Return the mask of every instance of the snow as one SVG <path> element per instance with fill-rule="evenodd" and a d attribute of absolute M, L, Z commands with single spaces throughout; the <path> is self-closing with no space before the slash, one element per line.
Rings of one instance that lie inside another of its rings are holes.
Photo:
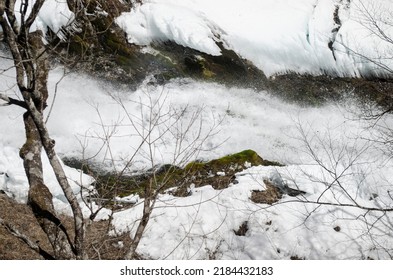
<path fill-rule="evenodd" d="M 40 30 L 46 33 L 48 28 L 50 28 L 52 32 L 59 34 L 60 36 L 62 35 L 58 33 L 62 27 L 67 26 L 72 22 L 74 18 L 74 14 L 69 10 L 68 5 L 66 0 L 48 0 L 50 1 L 45 1 L 36 19 L 32 25 L 30 31 Z M 21 5 L 21 0 L 17 0 L 15 3 L 15 14 L 18 21 L 20 22 L 20 18 L 21 16 L 19 8 Z M 28 17 L 35 2 L 36 1 L 28 1 L 28 7 L 26 17 Z M 0 25 L 0 32 L 2 32 L 2 29 Z"/>
<path fill-rule="evenodd" d="M 35 22 L 36 28 L 42 30 L 46 33 L 48 27 L 56 34 L 58 34 L 62 27 L 70 25 L 74 18 L 74 14 L 69 10 L 68 5 L 66 0 L 52 0 L 48 1 L 45 1 Z"/>
<path fill-rule="evenodd" d="M 376 258 L 389 258 L 378 246 L 373 248 L 369 238 L 377 238 L 378 229 L 372 228 L 370 233 L 363 220 L 355 218 L 364 212 L 360 210 L 345 211 L 335 207 L 327 207 L 319 208 L 315 206 L 296 203 L 297 198 L 284 197 L 283 202 L 275 206 L 259 205 L 249 201 L 251 190 L 264 190 L 263 178 L 273 171 L 279 172 L 290 181 L 295 178 L 303 190 L 307 191 L 306 199 L 317 199 L 318 194 L 313 193 L 314 183 L 303 175 L 303 170 L 311 170 L 308 166 L 292 166 L 275 168 L 269 167 L 253 167 L 237 175 L 239 183 L 223 190 L 215 190 L 208 186 L 195 189 L 191 196 L 184 198 L 177 198 L 167 195 L 162 195 L 157 203 L 148 228 L 140 245 L 140 252 L 144 252 L 153 259 L 207 259 L 210 253 L 217 251 L 216 257 L 220 259 L 288 259 L 292 256 L 309 259 L 355 259 L 371 257 Z M 113 223 L 120 229 L 135 231 L 136 213 L 141 213 L 142 204 L 134 208 L 115 215 Z M 393 245 L 389 229 L 382 229 L 381 241 L 388 249 Z M 243 236 L 236 236 L 234 233 L 244 221 L 248 222 L 249 231 Z M 339 231 L 333 230 L 337 226 L 341 227 Z M 317 188 L 323 187 L 317 184 Z M 370 218 L 370 224 L 374 218 Z M 308 216 L 313 211 L 312 215 Z"/>
<path fill-rule="evenodd" d="M 284 102 L 271 96 L 266 92 L 256 92 L 249 89 L 227 88 L 221 85 L 197 82 L 190 80 L 176 80 L 164 86 L 143 84 L 135 91 L 131 92 L 95 81 L 90 77 L 72 73 L 66 75 L 59 84 L 55 103 L 48 121 L 48 126 L 59 153 L 64 156 L 94 157 L 100 163 L 110 163 L 107 168 L 123 169 L 125 160 L 131 157 L 141 141 L 138 131 L 146 133 L 137 123 L 143 124 L 150 118 L 148 104 L 161 104 L 152 110 L 153 115 L 160 113 L 165 116 L 170 112 L 182 112 L 181 122 L 185 125 L 199 112 L 204 134 L 214 122 L 219 123 L 216 134 L 204 142 L 201 151 L 191 157 L 207 160 L 249 148 L 254 149 L 264 158 L 285 163 L 286 167 L 250 167 L 236 175 L 237 184 L 232 184 L 225 190 L 214 190 L 210 185 L 199 188 L 190 185 L 191 195 L 181 199 L 168 194 L 160 195 L 139 248 L 138 252 L 150 258 L 181 259 L 206 259 L 212 254 L 221 259 L 286 259 L 295 256 L 311 259 L 333 259 L 390 258 L 384 248 L 393 249 L 391 231 L 381 213 L 375 212 L 366 215 L 361 209 L 330 206 L 318 207 L 314 204 L 300 203 L 299 198 L 285 195 L 279 204 L 272 206 L 250 202 L 252 190 L 265 190 L 264 178 L 279 178 L 283 184 L 307 192 L 303 199 L 315 202 L 323 192 L 322 203 L 351 203 L 331 174 L 315 163 L 300 139 L 300 124 L 322 162 L 338 174 L 343 173 L 340 182 L 359 204 L 369 207 L 391 207 L 392 201 L 388 194 L 393 180 L 391 159 L 358 136 L 367 137 L 377 132 L 354 119 L 350 112 L 358 110 L 354 105 L 348 110 L 349 104 L 330 104 L 317 108 L 304 108 Z M 21 202 L 25 202 L 28 188 L 18 150 L 24 142 L 21 110 L 3 106 L 0 112 L 2 136 L 0 140 L 0 188 Z M 135 204 L 132 208 L 114 214 L 113 224 L 118 232 L 136 230 L 136 223 L 142 212 L 143 199 L 133 196 L 122 199 Z M 154 164 L 173 162 L 176 149 L 174 134 L 165 134 L 158 128 L 151 132 L 152 137 L 163 137 L 154 147 L 153 160 Z M 69 214 L 69 209 L 46 161 L 44 161 L 45 179 L 54 195 L 55 208 Z M 92 179 L 71 168 L 65 168 L 76 193 L 81 182 L 87 188 Z M 146 146 L 136 155 L 131 169 L 150 168 L 153 164 L 147 157 Z M 50 86 L 51 92 L 64 73 L 60 67 L 50 73 Z M 247 220 L 249 229 L 245 236 L 238 236 L 233 233 Z M 11 86 L 13 74 L 0 75 L 0 84 Z M 181 129 L 175 113 L 161 124 L 177 124 L 175 129 Z M 196 125 L 191 127 L 185 146 L 200 127 Z M 130 113 L 136 124 L 133 128 L 125 111 Z M 102 211 L 98 219 L 106 218 L 109 211 Z M 89 208 L 84 206 L 84 215 L 89 216 Z M 385 120 L 388 124 L 393 121 L 390 116 Z M 337 165 L 333 158 L 340 158 Z M 325 192 L 328 185 L 333 185 Z"/>
<path fill-rule="evenodd" d="M 268 76 L 289 72 L 306 73 L 315 75 L 326 74 L 337 76 L 385 76 L 390 73 L 393 66 L 390 58 L 393 52 L 393 47 L 389 40 L 393 35 L 393 26 L 389 24 L 392 12 L 392 4 L 390 0 L 376 1 L 370 0 L 299 0 L 295 2 L 287 0 L 249 0 L 245 3 L 232 0 L 182 0 L 147 0 L 141 5 L 135 5 L 131 11 L 122 13 L 115 21 L 126 32 L 130 43 L 145 46 L 157 41 L 171 41 L 216 56 L 221 54 L 220 43 L 226 48 L 232 49 L 244 58 L 250 60 Z M 52 0 L 45 3 L 31 30 L 39 29 L 45 31 L 49 28 L 61 37 L 61 27 L 70 25 L 74 17 L 65 0 Z M 388 38 L 383 38 L 377 31 L 369 17 L 371 14 Z M 335 10 L 338 9 L 339 24 L 335 21 Z"/>
<path fill-rule="evenodd" d="M 393 247 L 390 212 L 366 212 L 358 207 L 340 207 L 333 205 L 353 203 L 352 198 L 363 207 L 392 208 L 391 189 L 393 178 L 393 159 L 376 143 L 367 140 L 379 136 L 379 127 L 357 120 L 352 112 L 359 113 L 360 109 L 351 101 L 327 104 L 317 108 L 302 107 L 279 100 L 265 91 L 257 92 L 251 89 L 228 88 L 219 84 L 198 82 L 186 79 L 174 80 L 164 86 L 151 84 L 149 78 L 133 92 L 94 80 L 90 76 L 65 72 L 60 66 L 50 72 L 49 81 L 50 99 L 48 103 L 53 109 L 48 117 L 48 127 L 60 156 L 84 158 L 100 164 L 103 168 L 119 170 L 127 167 L 127 172 L 148 169 L 158 164 L 167 163 L 182 165 L 194 159 L 208 160 L 246 149 L 253 149 L 264 158 L 287 164 L 282 167 L 249 167 L 236 175 L 237 182 L 222 190 L 215 190 L 209 185 L 198 188 L 189 185 L 191 195 L 180 199 L 168 193 L 160 194 L 137 252 L 152 259 L 207 259 L 212 256 L 221 259 L 288 259 L 295 256 L 308 259 L 390 259 Z M 330 0 L 266 1 L 251 0 L 242 3 L 227 1 L 188 0 L 182 1 L 156 0 L 149 1 L 117 19 L 134 43 L 145 45 L 157 40 L 173 40 L 180 44 L 214 55 L 221 54 L 215 42 L 220 41 L 254 63 L 269 75 L 289 71 L 314 74 L 327 73 L 354 76 L 380 71 L 341 50 L 334 59 L 327 45 L 334 36 L 346 45 L 374 56 L 377 49 L 389 54 L 389 47 L 367 31 L 356 18 L 362 15 L 355 9 L 359 1 L 352 1 L 349 9 L 340 9 L 342 25 L 337 34 L 332 34 L 334 7 L 340 2 Z M 26 204 L 28 187 L 19 151 L 25 140 L 22 118 L 23 110 L 15 107 L 0 107 L 0 190 Z M 285 195 L 276 205 L 258 204 L 250 200 L 252 190 L 265 190 L 265 178 L 306 192 L 305 196 L 292 197 Z M 37 28 L 59 30 L 72 16 L 62 1 L 46 1 L 46 6 L 36 23 Z M 134 233 L 141 214 L 144 200 L 135 195 L 121 199 L 136 205 L 131 208 L 114 214 L 113 222 L 116 232 L 127 231 Z M 0 49 L 0 93 L 19 98 L 11 61 L 4 58 L 5 54 Z M 54 205 L 59 212 L 70 213 L 70 209 L 45 157 L 43 157 L 45 181 L 53 194 Z M 93 191 L 92 178 L 72 168 L 64 167 L 75 193 Z M 244 237 L 234 233 L 245 220 L 249 228 Z M 86 205 L 80 200 L 86 217 L 95 204 Z M 388 114 L 384 120 L 387 128 L 393 127 L 393 118 Z M 96 219 L 106 219 L 110 212 L 104 209 Z M 389 7 L 390 1 L 379 1 L 380 7 Z M 331 205 L 318 206 L 315 201 Z M 132 157 L 131 166 L 126 164 Z M 150 147 L 143 139 L 150 141 Z"/>
<path fill-rule="evenodd" d="M 393 28 L 384 22 L 391 13 L 391 1 L 356 0 L 352 1 L 320 0 L 300 0 L 295 2 L 286 0 L 251 0 L 244 2 L 221 0 L 212 1 L 208 0 L 147 0 L 143 5 L 139 5 L 127 13 L 123 13 L 116 21 L 127 33 L 130 42 L 141 45 L 147 45 L 154 41 L 172 40 L 181 45 L 190 47 L 209 54 L 216 55 L 221 54 L 215 42 L 223 42 L 225 47 L 232 49 L 245 58 L 251 61 L 269 76 L 290 71 L 299 73 L 320 74 L 327 73 L 331 75 L 346 76 L 381 75 L 387 74 L 369 61 L 361 57 L 361 54 L 384 64 L 392 70 L 392 61 L 385 58 L 391 57 L 393 50 L 391 44 L 372 33 L 376 28 L 370 28 L 370 21 L 365 18 L 365 10 L 378 18 L 382 17 L 379 23 L 388 36 L 393 34 Z M 333 30 L 339 26 L 334 19 L 335 7 L 339 7 L 339 16 L 342 25 L 337 32 Z M 330 41 L 334 42 L 332 46 L 335 50 L 334 55 L 328 45 Z"/>
<path fill-rule="evenodd" d="M 153 5 L 148 4 L 139 6 L 135 10 L 129 13 L 125 13 L 118 18 L 116 22 L 128 33 L 132 34 L 129 38 L 129 42 L 141 45 L 147 45 L 154 41 L 171 39 L 177 43 L 197 50 L 207 52 L 213 55 L 220 55 L 221 51 L 215 43 L 214 24 L 204 17 L 201 13 L 195 12 L 185 7 L 168 4 L 157 4 Z"/>

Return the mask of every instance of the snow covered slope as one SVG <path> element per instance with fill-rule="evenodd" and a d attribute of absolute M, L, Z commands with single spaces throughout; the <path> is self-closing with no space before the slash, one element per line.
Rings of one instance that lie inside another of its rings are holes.
<path fill-rule="evenodd" d="M 393 65 L 391 60 L 384 59 L 392 56 L 393 48 L 391 41 L 381 38 L 370 20 L 367 15 L 372 15 L 389 39 L 393 37 L 392 18 L 393 3 L 389 0 L 378 1 L 368 0 L 296 0 L 251 0 L 245 1 L 211 0 L 146 0 L 142 5 L 138 6 L 128 13 L 123 13 L 116 22 L 127 32 L 131 43 L 145 45 L 157 40 L 172 40 L 179 44 L 193 48 L 212 55 L 219 55 L 220 51 L 215 43 L 223 42 L 225 47 L 233 49 L 244 58 L 249 59 L 269 76 L 290 71 L 301 73 L 320 74 L 327 73 L 333 75 L 345 76 L 382 75 L 384 72 L 362 56 L 366 56 L 392 69 Z"/>
<path fill-rule="evenodd" d="M 168 124 L 175 123 L 178 115 L 167 112 L 182 112 L 181 122 L 175 128 L 185 128 L 199 110 L 203 126 L 202 132 L 212 124 L 222 119 L 214 136 L 204 143 L 198 158 L 210 159 L 245 149 L 252 148 L 265 158 L 286 163 L 287 167 L 252 167 L 236 175 L 237 183 L 224 190 L 215 190 L 210 186 L 195 188 L 190 185 L 191 195 L 183 199 L 169 194 L 160 195 L 138 252 L 149 258 L 186 259 L 199 259 L 214 256 L 221 259 L 288 259 L 292 257 L 311 259 L 352 259 L 373 258 L 388 259 L 393 249 L 393 240 L 388 213 L 367 212 L 355 207 L 319 206 L 312 203 L 322 196 L 325 203 L 351 203 L 341 186 L 361 205 L 376 208 L 393 207 L 389 193 L 393 180 L 392 161 L 388 154 L 381 153 L 378 146 L 370 145 L 363 138 L 379 132 L 377 126 L 371 129 L 355 119 L 349 117 L 346 105 L 329 104 L 319 108 L 303 108 L 283 102 L 263 92 L 233 88 L 229 89 L 221 85 L 196 82 L 191 80 L 178 80 L 163 86 L 143 84 L 133 93 L 102 84 L 88 76 L 69 74 L 59 82 L 56 100 L 47 124 L 51 135 L 56 141 L 56 149 L 64 156 L 95 157 L 96 161 L 113 163 L 115 168 L 121 168 L 139 146 L 141 138 L 135 128 L 149 127 L 147 120 L 158 113 L 164 116 L 162 126 L 152 131 L 152 138 L 161 137 L 153 147 L 154 163 L 172 162 L 176 146 L 176 134 L 162 134 Z M 0 189 L 22 202 L 26 201 L 28 185 L 18 151 L 25 139 L 22 121 L 22 110 L 3 106 L 0 110 Z M 252 190 L 266 190 L 264 180 L 277 171 L 289 186 L 307 192 L 304 197 L 284 196 L 279 204 L 272 206 L 250 201 Z M 135 230 L 135 224 L 142 212 L 140 203 L 131 209 L 116 213 L 113 222 L 117 231 Z M 45 160 L 45 178 L 53 193 L 56 210 L 68 212 L 67 204 Z M 319 159 L 340 176 L 339 183 L 311 157 L 301 139 L 300 123 Z M 89 185 L 91 179 L 68 167 L 67 172 L 75 191 L 79 191 L 78 184 Z M 153 164 L 146 156 L 148 146 L 134 158 L 132 168 L 149 168 Z M 0 84 L 8 85 L 7 94 L 13 93 L 13 73 L 9 71 L 0 76 Z M 50 73 L 50 89 L 53 93 L 55 85 L 63 77 L 63 70 L 59 67 Z M 198 126 L 191 126 L 183 143 L 186 147 L 200 131 Z M 248 230 L 244 236 L 234 234 L 243 222 L 247 222 Z M 128 112 L 137 125 L 132 126 L 124 109 Z M 385 121 L 389 126 L 393 119 L 388 115 Z M 150 103 L 161 105 L 150 111 Z M 356 106 L 352 106 L 350 111 L 357 111 Z M 86 216 L 90 211 L 84 206 Z M 103 219 L 108 212 L 102 212 Z"/>
<path fill-rule="evenodd" d="M 237 182 L 222 190 L 216 190 L 208 185 L 197 189 L 190 185 L 190 196 L 181 199 L 168 193 L 160 195 L 137 253 L 151 258 L 182 259 L 218 258 L 223 259 L 287 259 L 291 258 L 322 259 L 390 259 L 393 253 L 392 212 L 366 211 L 358 207 L 342 206 L 356 202 L 363 207 L 392 210 L 391 187 L 393 183 L 393 162 L 390 154 L 380 148 L 387 147 L 368 140 L 381 134 L 378 126 L 371 126 L 356 119 L 349 112 L 360 112 L 354 104 L 326 104 L 318 108 L 304 108 L 276 99 L 267 93 L 187 80 L 174 80 L 164 86 L 151 83 L 149 79 L 133 92 L 96 81 L 87 75 L 73 74 L 64 75 L 64 69 L 58 68 L 51 71 L 49 79 L 50 105 L 55 98 L 47 126 L 56 143 L 56 149 L 62 156 L 91 158 L 107 167 L 121 169 L 135 153 L 130 169 L 150 168 L 154 164 L 177 162 L 176 152 L 192 144 L 195 138 L 208 132 L 214 127 L 212 137 L 207 138 L 189 160 L 197 158 L 208 160 L 245 149 L 253 149 L 264 158 L 285 163 L 285 167 L 251 167 L 235 175 Z M 355 0 L 348 7 L 345 1 L 315 0 L 237 1 L 152 0 L 117 19 L 135 43 L 147 44 L 154 40 L 170 40 L 215 55 L 220 52 L 215 43 L 219 41 L 251 60 L 268 74 L 287 71 L 318 74 L 326 72 L 342 75 L 356 75 L 372 73 L 372 65 L 360 63 L 349 53 L 330 50 L 329 41 L 338 49 L 337 40 L 362 48 L 372 56 L 382 50 L 390 51 L 356 21 Z M 23 109 L 11 107 L 0 107 L 0 189 L 21 202 L 26 202 L 28 184 L 18 152 L 25 139 L 22 120 Z M 267 190 L 264 180 L 273 174 L 279 174 L 289 187 L 307 192 L 301 197 L 284 196 L 276 206 L 250 201 L 252 191 Z M 0 51 L 0 92 L 18 98 L 12 64 Z M 135 231 L 143 202 L 134 207 L 114 214 L 113 223 L 117 231 Z M 56 209 L 65 212 L 69 211 L 63 195 L 44 159 L 45 179 L 53 192 Z M 81 185 L 89 188 L 91 178 L 74 169 L 65 168 L 75 192 L 79 192 Z M 42 16 L 43 22 L 55 28 L 56 21 L 47 10 Z M 234 233 L 245 221 L 248 229 L 242 237 Z M 393 127 L 393 118 L 387 114 L 383 120 L 387 128 Z M 342 26 L 336 31 L 338 21 L 334 19 L 337 4 Z M 160 125 L 150 131 L 151 120 L 158 116 Z M 141 145 L 141 141 L 148 134 L 152 146 Z M 389 7 L 392 1 L 377 1 L 384 7 Z M 84 206 L 85 215 L 90 211 Z M 108 212 L 102 212 L 102 219 Z"/>

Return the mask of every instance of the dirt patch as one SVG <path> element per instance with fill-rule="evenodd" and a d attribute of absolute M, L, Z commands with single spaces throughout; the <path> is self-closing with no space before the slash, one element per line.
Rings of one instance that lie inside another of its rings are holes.
<path fill-rule="evenodd" d="M 240 236 L 245 236 L 249 228 L 248 226 L 248 222 L 246 221 L 244 221 L 239 227 L 237 230 L 234 230 L 235 235 Z"/>
<path fill-rule="evenodd" d="M 26 205 L 17 203 L 4 194 L 0 194 L 0 216 L 4 221 L 12 223 L 15 228 L 22 233 L 27 234 L 32 241 L 40 245 L 45 250 L 50 252 L 51 248 L 45 234 L 37 222 L 30 208 Z M 14 259 L 22 260 L 43 259 L 39 254 L 34 251 L 18 238 L 10 234 L 4 226 L 0 226 L 0 259 L 6 260 L 7 259 L 11 260 Z"/>
<path fill-rule="evenodd" d="M 249 199 L 255 203 L 267 204 L 271 205 L 277 202 L 282 198 L 283 194 L 281 191 L 267 180 L 263 180 L 266 186 L 266 190 L 261 191 L 257 190 L 252 191 L 251 198 Z"/>
<path fill-rule="evenodd" d="M 86 243 L 88 247 L 88 254 L 90 259 L 101 260 L 119 260 L 124 259 L 128 249 L 129 249 L 132 241 L 128 232 L 117 235 L 108 235 L 108 233 L 112 228 L 109 220 L 107 221 L 101 221 L 92 223 L 88 228 L 86 236 Z"/>
<path fill-rule="evenodd" d="M 129 233 L 125 233 L 117 235 L 109 235 L 108 233 L 112 228 L 109 220 L 105 221 L 92 222 L 87 226 L 86 233 L 86 248 L 89 258 L 95 260 L 99 259 L 114 260 L 123 259 L 126 254 L 127 250 L 130 246 L 131 240 Z M 16 203 L 15 201 L 4 194 L 0 193 L 0 217 L 5 221 L 12 224 L 19 232 L 27 236 L 33 242 L 37 243 L 43 249 L 51 254 L 51 246 L 48 241 L 47 237 L 37 222 L 29 206 L 25 204 Z M 40 260 L 44 258 L 37 253 L 22 241 L 10 233 L 5 227 L 0 225 L 0 260 Z M 73 219 L 70 217 L 61 215 L 60 218 L 72 237 Z"/>

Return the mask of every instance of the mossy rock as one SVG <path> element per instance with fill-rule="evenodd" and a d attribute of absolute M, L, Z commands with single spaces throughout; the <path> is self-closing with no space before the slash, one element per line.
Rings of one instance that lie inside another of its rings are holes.
<path fill-rule="evenodd" d="M 243 170 L 252 166 L 257 166 L 261 165 L 266 166 L 282 166 L 280 163 L 267 160 L 265 160 L 258 155 L 254 150 L 245 150 L 244 151 L 237 153 L 225 156 L 224 157 L 207 162 L 198 162 L 198 161 L 189 163 L 184 169 L 185 173 L 192 174 L 192 182 L 196 187 L 206 185 L 212 185 L 216 189 L 222 189 L 235 182 L 235 174 Z"/>
<path fill-rule="evenodd" d="M 255 166 L 262 165 L 267 166 L 271 165 L 276 166 L 282 166 L 280 163 L 271 161 L 265 160 L 258 155 L 255 151 L 251 150 L 244 150 L 244 151 L 237 153 L 225 156 L 221 158 L 210 161 L 205 163 L 203 162 L 192 162 L 188 164 L 185 168 L 185 170 L 201 171 L 226 172 L 230 171 L 230 173 L 234 172 L 238 172 L 244 169 L 249 166 Z"/>
<path fill-rule="evenodd" d="M 222 189 L 226 188 L 232 183 L 236 183 L 236 173 L 252 166 L 264 165 L 265 166 L 282 166 L 280 163 L 266 160 L 262 158 L 253 150 L 244 150 L 244 151 L 226 156 L 207 162 L 194 161 L 182 168 L 169 164 L 163 165 L 157 168 L 149 170 L 142 174 L 133 176 L 113 173 L 104 173 L 92 167 L 94 165 L 88 165 L 84 162 L 73 159 L 64 159 L 65 163 L 79 169 L 86 171 L 96 179 L 96 188 L 101 198 L 110 199 L 116 197 L 125 197 L 133 194 L 137 194 L 141 197 L 145 196 L 146 192 L 157 191 L 163 192 L 169 189 L 176 188 L 171 193 L 176 196 L 182 197 L 190 195 L 190 186 L 199 187 L 209 185 L 216 189 Z"/>
<path fill-rule="evenodd" d="M 280 163 L 263 159 L 254 150 L 245 150 L 238 153 L 232 154 L 207 162 L 195 161 L 188 164 L 183 168 L 167 164 L 155 170 L 151 170 L 142 175 L 125 178 L 111 178 L 105 177 L 109 186 L 116 187 L 118 196 L 127 196 L 131 194 L 138 194 L 142 197 L 145 195 L 144 190 L 151 185 L 155 189 L 159 188 L 161 192 L 171 188 L 177 188 L 171 194 L 181 197 L 190 195 L 190 186 L 199 187 L 210 185 L 216 189 L 222 189 L 226 188 L 232 183 L 236 183 L 236 173 L 252 166 L 282 166 Z"/>
<path fill-rule="evenodd" d="M 266 83 L 267 79 L 263 72 L 248 61 L 238 56 L 234 51 L 225 49 L 223 45 L 217 42 L 222 54 L 218 56 L 211 55 L 186 47 L 179 45 L 172 41 L 152 43 L 153 48 L 172 61 L 177 63 L 168 67 L 175 69 L 179 76 L 190 77 L 199 80 L 222 83 L 229 86 L 246 86 L 262 90 L 267 88 Z"/>
<path fill-rule="evenodd" d="M 239 172 L 251 166 L 266 165 L 282 166 L 281 164 L 263 159 L 253 150 L 245 150 L 241 152 L 225 156 L 221 158 L 206 162 L 195 161 L 190 163 L 183 168 L 168 164 L 162 166 L 154 170 L 148 170 L 145 174 L 134 176 L 119 176 L 116 174 L 106 174 L 97 177 L 97 190 L 103 194 L 112 192 L 114 195 L 122 197 L 133 194 L 137 194 L 144 198 L 146 189 L 151 187 L 155 190 L 165 191 L 165 190 L 176 187 L 176 189 L 172 194 L 182 197 L 190 195 L 189 187 L 192 185 L 199 187 L 209 185 L 216 189 L 221 189 L 226 188 L 236 180 L 235 173 Z"/>

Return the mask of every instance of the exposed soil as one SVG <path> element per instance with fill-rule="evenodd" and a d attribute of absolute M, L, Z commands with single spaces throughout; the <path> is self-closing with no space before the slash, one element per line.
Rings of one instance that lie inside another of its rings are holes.
<path fill-rule="evenodd" d="M 86 236 L 86 240 L 88 255 L 90 259 L 124 259 L 127 249 L 130 245 L 131 239 L 128 233 L 116 236 L 108 235 L 108 233 L 111 228 L 110 221 L 100 221 L 98 222 L 91 222 L 87 227 Z M 29 206 L 25 204 L 20 204 L 0 192 L 0 217 L 6 222 L 12 224 L 12 226 L 46 251 L 51 253 L 51 247 L 45 234 L 37 222 Z M 33 250 L 20 239 L 11 234 L 3 225 L 0 225 L 0 260 L 29 260 L 44 259 L 41 255 L 37 253 Z M 73 222 L 71 217 L 60 215 L 61 220 L 70 233 L 72 228 Z"/>
<path fill-rule="evenodd" d="M 0 193 L 0 217 L 7 222 L 11 223 L 21 232 L 29 235 L 30 239 L 41 246 L 44 250 L 50 251 L 50 245 L 44 233 L 34 217 L 30 208 L 26 205 L 17 203 L 13 200 L 5 195 Z M 13 259 L 25 260 L 34 259 L 43 259 L 39 254 L 32 250 L 23 242 L 18 238 L 10 234 L 5 227 L 0 225 L 0 260 Z"/>
<path fill-rule="evenodd" d="M 283 194 L 280 190 L 268 181 L 264 179 L 264 181 L 266 188 L 264 191 L 256 190 L 252 191 L 251 198 L 249 199 L 255 203 L 267 204 L 271 205 L 277 202 L 282 198 Z"/>

